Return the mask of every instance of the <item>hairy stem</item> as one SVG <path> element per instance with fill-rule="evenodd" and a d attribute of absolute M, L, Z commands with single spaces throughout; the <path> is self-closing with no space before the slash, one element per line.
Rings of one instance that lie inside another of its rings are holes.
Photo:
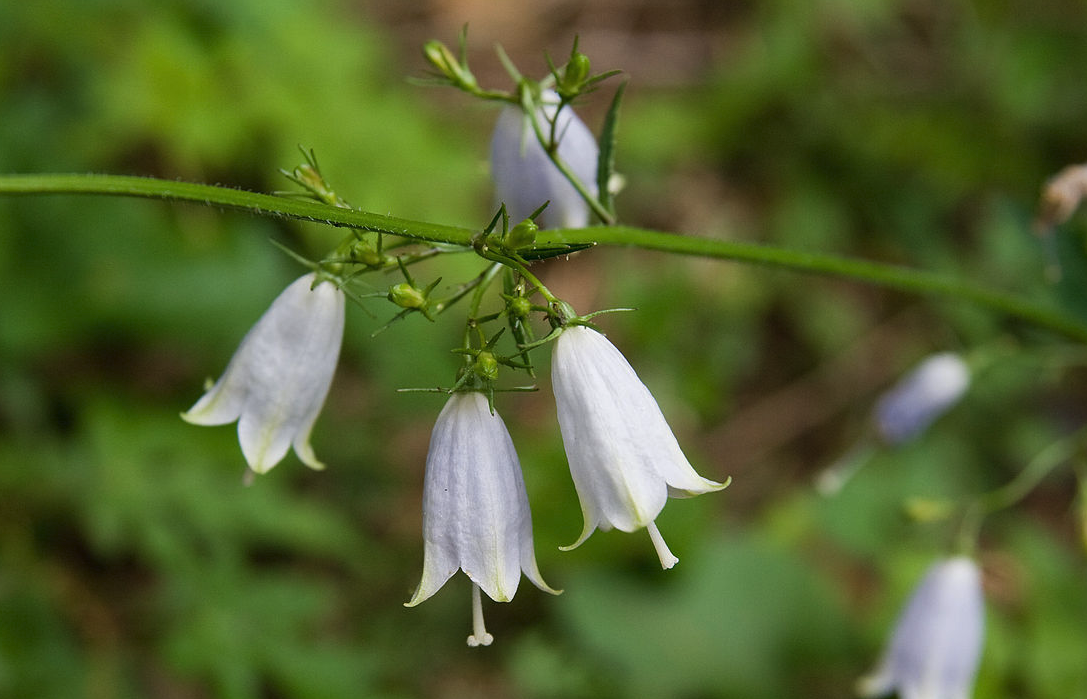
<path fill-rule="evenodd" d="M 908 292 L 963 300 L 1087 343 L 1087 322 L 1020 295 L 949 276 L 916 269 L 818 253 L 746 243 L 696 237 L 623 226 L 596 226 L 580 229 L 544 230 L 537 235 L 537 247 L 594 244 L 632 247 L 686 255 L 738 261 L 849 279 Z M 256 193 L 231 188 L 131 176 L 46 174 L 42 175 L 0 175 L 0 194 L 87 194 L 129 196 L 191 202 L 203 205 L 245 211 L 261 216 L 290 218 L 395 235 L 414 240 L 470 247 L 477 231 L 335 207 L 317 202 Z"/>

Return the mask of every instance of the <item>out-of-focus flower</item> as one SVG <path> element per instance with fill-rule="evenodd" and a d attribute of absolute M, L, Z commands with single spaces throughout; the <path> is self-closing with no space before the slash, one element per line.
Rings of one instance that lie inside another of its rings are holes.
<path fill-rule="evenodd" d="M 1040 209 L 1035 224 L 1035 230 L 1046 230 L 1068 221 L 1087 194 L 1087 164 L 1067 166 L 1047 181 L 1043 189 L 1040 204 Z"/>
<path fill-rule="evenodd" d="M 965 361 L 955 353 L 946 352 L 929 356 L 878 400 L 874 415 L 876 427 L 881 438 L 890 444 L 901 444 L 918 436 L 933 422 L 958 402 L 968 388 L 970 381 L 970 371 Z"/>
<path fill-rule="evenodd" d="M 700 477 L 685 457 L 655 400 L 621 353 L 603 335 L 585 326 L 566 327 L 554 344 L 552 372 L 559 424 L 573 479 L 584 515 L 584 527 L 579 539 L 566 550 L 580 545 L 596 529 L 607 530 L 613 527 L 626 532 L 647 528 L 663 567 L 670 568 L 679 560 L 669 551 L 654 522 L 669 497 L 687 497 L 721 489 L 727 485 Z"/>
<path fill-rule="evenodd" d="M 980 570 L 970 558 L 960 556 L 939 561 L 929 569 L 899 618 L 889 646 L 877 669 L 858 683 L 858 692 L 865 697 L 883 696 L 895 691 L 903 699 L 968 699 L 971 694 L 980 658 L 983 639 L 984 607 Z"/>
<path fill-rule="evenodd" d="M 522 571 L 539 589 L 555 594 L 559 593 L 544 583 L 535 558 L 529 504 L 518 459 L 511 439 L 501 418 L 490 410 L 487 398 L 478 392 L 454 393 L 440 413 L 432 433 L 426 465 L 423 514 L 424 568 L 420 584 L 407 606 L 415 606 L 432 596 L 460 568 L 473 583 L 473 634 L 467 638 L 470 646 L 489 645 L 493 639 L 483 625 L 480 588 L 494 601 L 505 602 L 514 598 Z"/>
<path fill-rule="evenodd" d="M 282 292 L 244 338 L 220 379 L 181 417 L 192 424 L 217 425 L 238 421 L 239 442 L 250 470 L 259 474 L 267 472 L 281 460 L 292 445 L 299 459 L 315 470 L 324 468 L 309 443 L 310 434 L 326 397 L 336 367 L 343 334 L 345 296 L 334 283 L 318 281 L 316 274 L 308 274 L 295 281 Z"/>
<path fill-rule="evenodd" d="M 579 228 L 589 224 L 589 206 L 573 186 L 550 160 L 537 138 L 530 122 L 520 108 L 511 106 L 503 109 L 496 124 L 491 144 L 491 168 L 497 203 L 504 203 L 512 220 L 521 222 L 546 201 L 551 202 L 536 220 L 542 228 Z M 596 172 L 599 149 L 590 130 L 574 113 L 568 105 L 558 113 L 555 133 L 558 140 L 558 155 L 581 181 L 592 196 L 597 196 Z M 545 133 L 550 133 L 549 119 L 555 116 L 559 98 L 553 91 L 544 91 L 543 96 L 544 106 L 539 109 L 535 117 Z"/>

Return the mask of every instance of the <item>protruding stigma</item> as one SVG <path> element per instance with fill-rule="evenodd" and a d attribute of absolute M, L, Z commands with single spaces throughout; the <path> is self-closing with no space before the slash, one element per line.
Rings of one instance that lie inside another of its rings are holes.
<path fill-rule="evenodd" d="M 646 527 L 663 569 L 671 569 L 679 560 L 670 550 L 661 535 L 654 522 L 650 522 Z"/>
<path fill-rule="evenodd" d="M 493 636 L 486 631 L 482 609 L 481 592 L 479 586 L 473 583 L 472 590 L 473 632 L 467 639 L 467 643 L 469 647 L 488 646 L 493 642 Z"/>

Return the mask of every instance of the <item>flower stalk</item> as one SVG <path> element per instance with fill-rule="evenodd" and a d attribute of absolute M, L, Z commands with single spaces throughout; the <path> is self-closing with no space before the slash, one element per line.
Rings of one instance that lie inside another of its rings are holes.
<path fill-rule="evenodd" d="M 683 255 L 728 260 L 847 279 L 909 293 L 949 298 L 970 303 L 1080 342 L 1087 342 L 1087 323 L 1074 316 L 1021 295 L 955 277 L 918 269 L 820 253 L 802 252 L 786 248 L 693 236 L 618 225 L 567 229 L 545 229 L 537 234 L 536 248 L 556 248 L 555 255 L 569 254 L 565 246 L 607 245 L 631 247 Z M 443 225 L 336 207 L 309 200 L 298 200 L 217 186 L 131 176 L 83 174 L 48 174 L 40 175 L 0 175 L 0 195 L 89 194 L 123 196 L 187 202 L 242 211 L 261 216 L 293 219 L 395 235 L 421 242 L 430 242 L 470 248 L 478 231 L 462 227 Z"/>

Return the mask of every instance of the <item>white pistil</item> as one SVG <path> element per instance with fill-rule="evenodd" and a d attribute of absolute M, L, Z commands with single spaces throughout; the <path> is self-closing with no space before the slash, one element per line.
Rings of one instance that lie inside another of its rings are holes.
<path fill-rule="evenodd" d="M 473 634 L 467 638 L 467 643 L 469 647 L 488 646 L 493 642 L 493 636 L 486 631 L 483 618 L 480 586 L 473 584 L 472 589 L 473 629 Z"/>
<path fill-rule="evenodd" d="M 670 550 L 664 540 L 654 522 L 650 522 L 646 527 L 663 569 L 671 569 L 679 560 Z"/>

